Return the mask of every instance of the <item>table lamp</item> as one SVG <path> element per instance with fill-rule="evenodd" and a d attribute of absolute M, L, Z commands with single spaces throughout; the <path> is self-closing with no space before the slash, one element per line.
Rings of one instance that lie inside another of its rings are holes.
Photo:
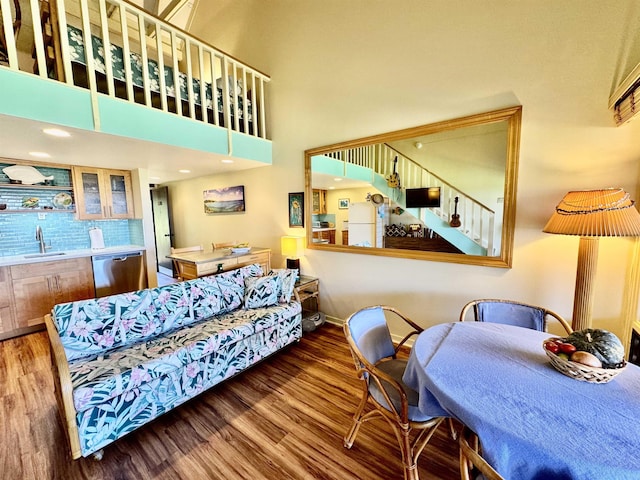
<path fill-rule="evenodd" d="M 593 286 L 597 265 L 598 243 L 599 237 L 640 236 L 640 214 L 635 207 L 635 203 L 623 189 L 611 188 L 602 190 L 569 191 L 557 206 L 543 230 L 548 233 L 580 236 L 572 325 L 573 330 L 580 330 L 591 327 L 593 300 Z"/>
<path fill-rule="evenodd" d="M 286 268 L 291 269 L 298 269 L 298 278 L 300 275 L 300 262 L 299 257 L 304 255 L 303 237 L 289 236 L 283 236 L 281 239 L 281 252 L 284 257 L 286 257 Z"/>

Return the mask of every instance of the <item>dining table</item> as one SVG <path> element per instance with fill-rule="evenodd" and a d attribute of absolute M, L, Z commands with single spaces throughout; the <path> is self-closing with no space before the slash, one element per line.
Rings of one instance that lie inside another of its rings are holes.
<path fill-rule="evenodd" d="M 597 384 L 578 380 L 565 375 L 553 367 L 543 349 L 543 343 L 551 334 L 515 326 L 485 322 L 455 322 L 439 324 L 424 330 L 414 342 L 403 378 L 404 383 L 418 392 L 418 408 L 422 413 L 433 416 L 453 417 L 473 431 L 479 438 L 483 456 L 506 480 L 640 480 L 640 368 L 630 363 L 609 382 Z"/>

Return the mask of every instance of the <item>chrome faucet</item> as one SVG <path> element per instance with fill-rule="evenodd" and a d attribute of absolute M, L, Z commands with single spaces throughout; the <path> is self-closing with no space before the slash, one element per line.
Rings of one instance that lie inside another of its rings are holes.
<path fill-rule="evenodd" d="M 40 253 L 44 254 L 45 252 L 46 254 L 46 249 L 51 248 L 50 246 L 46 246 L 45 243 L 43 233 L 41 227 L 38 225 L 36 228 L 36 240 L 39 241 L 39 245 Z"/>

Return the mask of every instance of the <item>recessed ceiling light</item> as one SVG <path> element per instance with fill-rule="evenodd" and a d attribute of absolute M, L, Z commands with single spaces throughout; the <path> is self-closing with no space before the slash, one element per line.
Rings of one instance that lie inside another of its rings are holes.
<path fill-rule="evenodd" d="M 330 186 L 329 189 L 329 190 L 333 190 L 336 188 L 334 186 Z"/>
<path fill-rule="evenodd" d="M 40 158 L 49 158 L 50 156 L 48 153 L 44 152 L 33 151 L 28 153 L 30 154 L 29 155 Z"/>
<path fill-rule="evenodd" d="M 191 171 L 187 169 L 183 169 L 179 170 L 179 173 L 190 173 Z"/>
<path fill-rule="evenodd" d="M 70 133 L 64 130 L 56 128 L 46 128 L 42 131 L 46 134 L 57 137 L 70 137 Z"/>
<path fill-rule="evenodd" d="M 230 159 L 223 159 L 222 158 L 221 163 L 224 163 L 229 164 L 234 163 L 234 160 Z"/>
<path fill-rule="evenodd" d="M 334 178 L 334 181 L 339 182 L 343 180 L 342 178 Z"/>

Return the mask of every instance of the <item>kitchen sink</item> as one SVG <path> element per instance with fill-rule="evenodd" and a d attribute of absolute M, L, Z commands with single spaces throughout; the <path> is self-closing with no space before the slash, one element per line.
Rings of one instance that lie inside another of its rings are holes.
<path fill-rule="evenodd" d="M 38 258 L 47 257 L 58 256 L 65 255 L 65 252 L 51 252 L 47 253 L 43 253 L 24 255 L 25 260 L 26 259 Z"/>

